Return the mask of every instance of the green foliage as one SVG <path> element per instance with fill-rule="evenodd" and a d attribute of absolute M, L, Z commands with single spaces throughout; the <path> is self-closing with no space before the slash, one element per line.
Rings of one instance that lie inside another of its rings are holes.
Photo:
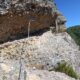
<path fill-rule="evenodd" d="M 56 68 L 49 70 L 51 71 L 55 71 L 64 73 L 73 78 L 78 79 L 79 78 L 77 74 L 72 67 L 73 66 L 71 66 L 68 64 L 66 63 L 68 62 L 62 61 L 58 63 L 57 67 L 54 67 Z"/>
<path fill-rule="evenodd" d="M 78 77 L 77 73 L 74 71 L 72 67 L 65 62 L 61 62 L 63 63 L 58 63 L 58 65 L 59 66 L 55 67 L 55 71 L 63 72 L 63 73 L 67 74 L 67 75 L 77 79 Z"/>
<path fill-rule="evenodd" d="M 75 41 L 80 47 L 80 25 L 76 25 L 78 26 L 73 26 L 67 29 L 67 31 Z"/>

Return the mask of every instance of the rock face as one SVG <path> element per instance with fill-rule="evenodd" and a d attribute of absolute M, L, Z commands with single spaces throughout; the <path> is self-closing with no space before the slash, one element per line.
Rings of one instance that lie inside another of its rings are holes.
<path fill-rule="evenodd" d="M 16 37 L 14 36 L 18 36 L 21 35 L 19 36 L 26 34 L 27 36 L 29 23 L 30 21 L 30 32 L 34 32 L 40 29 L 44 29 L 46 26 L 46 28 L 50 26 L 51 17 L 52 15 L 51 16 L 52 9 L 51 11 L 51 6 L 46 5 L 45 7 L 44 5 L 42 6 L 38 3 L 33 3 L 31 2 L 27 3 L 29 2 L 22 0 L 24 1 L 12 0 L 13 1 L 8 0 L 8 1 L 1 2 L 0 13 L 1 17 L 0 15 L 0 42 L 7 41 L 8 39 L 12 39 Z"/>
<path fill-rule="evenodd" d="M 30 31 L 29 31 L 30 33 L 46 28 L 50 28 L 48 27 L 52 26 L 52 24 L 55 24 L 52 19 L 54 18 L 52 17 L 55 11 L 54 8 L 55 8 L 54 3 L 53 3 L 49 1 L 46 2 L 42 0 L 36 0 L 38 1 L 34 0 L 0 0 L 0 43 L 7 41 L 11 39 L 15 39 L 17 35 L 17 37 L 18 37 L 22 35 L 27 35 L 28 33 L 28 27 L 30 26 Z M 53 12 L 52 10 L 53 8 Z M 30 25 L 29 24 L 30 22 Z"/>
<path fill-rule="evenodd" d="M 46 70 L 38 70 L 28 69 L 27 68 L 26 73 L 27 71 L 26 78 L 24 78 L 24 74 L 20 79 L 21 80 L 75 80 L 75 79 L 68 76 L 63 73 L 55 72 L 54 71 L 50 72 Z M 19 71 L 15 69 L 13 73 L 13 69 L 10 73 L 7 73 L 3 74 L 5 73 L 1 74 L 0 79 L 1 80 L 5 79 L 6 80 L 18 80 Z M 11 76 L 10 74 L 11 72 Z"/>
<path fill-rule="evenodd" d="M 54 72 L 49 72 L 47 71 L 53 68 L 53 67 L 57 66 L 57 63 L 63 61 L 61 60 L 65 60 L 68 64 L 72 65 L 72 66 L 76 72 L 80 73 L 80 52 L 77 45 L 75 43 L 71 38 L 66 32 L 57 34 L 52 34 L 49 30 L 47 33 L 46 31 L 43 35 L 39 36 L 36 36 L 32 37 L 19 40 L 16 40 L 12 42 L 8 42 L 1 45 L 0 46 L 0 75 L 3 74 L 5 74 L 5 76 L 9 77 L 9 75 L 14 74 L 16 75 L 13 75 L 13 79 L 12 80 L 16 80 L 17 77 L 18 79 L 19 70 L 20 66 L 19 62 L 21 57 L 22 67 L 22 71 L 23 69 L 22 73 L 26 70 L 28 73 L 28 69 L 35 69 L 30 72 L 29 70 L 29 72 L 30 74 L 26 77 L 28 78 L 29 76 L 29 80 L 47 80 L 45 79 L 50 80 L 48 79 L 53 80 L 75 80 L 71 78 L 70 78 L 64 74 L 55 72 L 53 71 Z M 37 73 L 36 69 L 40 70 Z M 0 80 L 2 80 L 2 77 L 0 77 L 1 78 Z M 9 79 L 10 78 L 6 79 L 9 80 Z M 46 71 L 44 71 L 45 69 Z M 22 76 L 23 77 L 23 73 Z M 25 79 L 21 79 L 23 80 Z M 14 78 L 15 76 L 15 79 Z"/>
<path fill-rule="evenodd" d="M 43 71 L 39 70 L 33 70 L 29 72 L 27 79 L 30 80 L 76 80 L 74 79 L 69 77 L 62 73 L 51 71 L 53 72 L 51 72 L 44 70 Z"/>
<path fill-rule="evenodd" d="M 34 69 L 30 69 L 22 67 L 21 75 L 20 80 L 75 80 L 75 79 L 70 77 L 63 73 L 52 71 L 50 72 L 46 70 L 39 70 L 35 69 L 34 71 Z M 2 65 L 0 62 L 0 80 L 18 80 L 19 76 L 19 64 L 17 62 L 14 64 L 13 65 L 13 61 L 12 64 L 8 64 L 10 63 L 6 64 L 2 63 Z M 27 73 L 24 73 L 24 69 L 26 72 Z M 15 65 L 17 66 L 14 66 Z M 25 76 L 26 76 L 26 77 L 25 78 Z"/>

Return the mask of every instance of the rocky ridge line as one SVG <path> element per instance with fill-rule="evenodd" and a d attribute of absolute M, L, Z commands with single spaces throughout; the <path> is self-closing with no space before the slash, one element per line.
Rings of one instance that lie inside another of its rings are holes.
<path fill-rule="evenodd" d="M 25 69 L 27 73 L 29 68 L 29 73 L 31 68 L 33 70 L 31 71 L 35 74 L 30 75 L 33 77 L 37 77 L 38 79 L 39 80 L 45 80 L 46 77 L 47 80 L 51 77 L 52 73 L 49 78 L 49 76 L 45 77 L 46 76 L 44 72 L 46 72 L 43 70 L 49 70 L 53 68 L 55 66 L 57 66 L 57 63 L 63 60 L 65 60 L 68 64 L 72 65 L 72 66 L 76 72 L 80 73 L 80 65 L 79 67 L 80 61 L 80 52 L 78 47 L 68 34 L 66 32 L 57 34 L 53 34 L 49 31 L 47 32 L 46 32 L 42 35 L 37 37 L 37 36 L 32 37 L 19 40 L 16 40 L 12 42 L 8 42 L 1 45 L 0 46 L 0 62 L 1 60 L 0 64 L 1 68 L 0 69 L 2 72 L 3 74 L 4 72 L 7 77 L 6 73 L 8 72 L 12 72 L 12 73 L 14 77 L 14 74 L 18 75 L 19 71 L 19 64 L 20 56 L 22 57 L 22 61 L 23 67 L 22 71 L 25 71 Z M 55 78 L 53 79 L 53 77 L 52 76 L 52 80 L 56 80 L 58 80 L 60 76 L 62 80 L 66 79 L 67 80 L 75 80 L 73 79 L 68 79 L 66 75 L 66 78 L 62 79 L 63 76 L 61 76 L 60 75 L 62 74 L 60 73 L 59 76 L 57 76 L 55 74 Z M 36 69 L 41 70 L 39 73 L 39 74 L 43 74 L 44 76 L 44 78 L 41 78 L 41 76 L 38 77 L 36 73 Z M 51 72 L 56 74 L 57 74 L 56 72 Z M 7 69 L 5 68 L 7 65 Z M 28 78 L 30 76 L 29 74 Z M 18 79 L 18 76 L 17 77 Z"/>

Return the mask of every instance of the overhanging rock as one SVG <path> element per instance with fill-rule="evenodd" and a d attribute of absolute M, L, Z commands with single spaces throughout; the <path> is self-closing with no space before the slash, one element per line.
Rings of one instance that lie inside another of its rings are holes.
<path fill-rule="evenodd" d="M 53 19 L 52 15 L 53 16 L 52 12 L 54 12 L 53 9 L 54 7 L 55 9 L 54 3 L 50 2 L 52 1 L 35 0 L 1 0 L 0 3 L 0 43 L 7 41 L 11 39 L 13 39 L 19 36 L 23 35 L 27 35 L 28 31 L 29 21 L 30 23 L 30 33 L 32 33 L 39 30 L 46 28 L 49 28 L 53 22 L 54 25 L 55 24 L 52 19 Z"/>

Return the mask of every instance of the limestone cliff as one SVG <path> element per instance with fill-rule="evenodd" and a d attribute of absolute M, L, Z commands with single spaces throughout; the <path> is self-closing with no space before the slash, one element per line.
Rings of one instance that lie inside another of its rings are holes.
<path fill-rule="evenodd" d="M 15 39 L 16 37 L 17 35 L 17 37 L 22 35 L 26 35 L 27 37 L 28 31 L 28 25 L 30 28 L 29 32 L 31 33 L 45 28 L 49 28 L 49 27 L 54 25 L 55 24 L 54 22 L 55 18 L 53 17 L 54 13 L 56 10 L 54 3 L 50 2 L 52 1 L 35 0 L 0 0 L 0 43 L 7 41 L 11 39 Z M 63 22 L 66 22 L 64 21 L 60 20 Z M 30 22 L 30 26 L 29 24 Z"/>

